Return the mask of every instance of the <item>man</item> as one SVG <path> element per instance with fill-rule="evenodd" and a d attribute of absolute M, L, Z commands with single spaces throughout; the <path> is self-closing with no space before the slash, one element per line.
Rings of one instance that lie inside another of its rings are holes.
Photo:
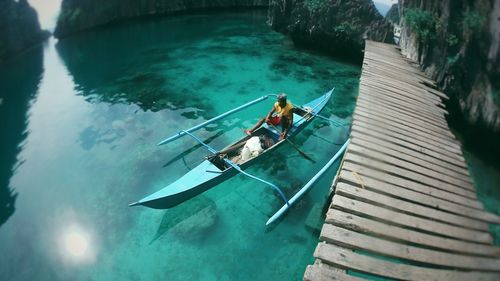
<path fill-rule="evenodd" d="M 256 130 L 265 122 L 270 125 L 273 126 L 281 125 L 282 129 L 279 140 L 285 139 L 289 130 L 293 124 L 293 113 L 294 109 L 292 104 L 287 101 L 287 97 L 285 93 L 278 94 L 277 100 L 272 109 L 268 114 L 265 119 L 261 118 L 251 129 L 245 131 L 246 135 L 250 135 Z M 276 111 L 277 115 L 272 116 Z"/>

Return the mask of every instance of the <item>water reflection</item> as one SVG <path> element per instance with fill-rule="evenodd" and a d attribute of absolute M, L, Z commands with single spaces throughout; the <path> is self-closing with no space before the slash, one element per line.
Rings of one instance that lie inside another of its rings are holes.
<path fill-rule="evenodd" d="M 36 95 L 43 73 L 43 50 L 42 46 L 38 46 L 21 56 L 0 65 L 0 131 L 2 135 L 1 139 L 0 150 L 0 227 L 14 213 L 15 209 L 16 194 L 9 184 L 10 179 L 15 170 L 15 168 L 18 164 L 16 158 L 28 133 L 26 132 L 28 109 L 30 102 Z"/>
<path fill-rule="evenodd" d="M 172 55 L 177 49 L 188 47 L 193 38 L 201 38 L 202 34 L 209 33 L 217 27 L 209 24 L 205 25 L 199 23 L 207 17 L 192 16 L 193 20 L 181 21 L 165 19 L 145 22 L 139 25 L 116 26 L 87 32 L 80 35 L 59 41 L 56 46 L 58 52 L 75 81 L 79 93 L 85 96 L 89 102 L 101 102 L 135 104 L 145 111 L 157 111 L 168 108 L 174 110 L 189 108 L 196 108 L 183 114 L 187 117 L 196 119 L 198 115 L 206 114 L 210 108 L 196 92 L 200 90 L 195 87 L 185 87 L 181 89 L 173 86 L 173 81 L 190 73 L 193 69 L 181 65 L 183 58 Z M 169 22 L 170 28 L 165 29 L 165 21 Z M 198 28 L 188 28 L 194 24 Z"/>

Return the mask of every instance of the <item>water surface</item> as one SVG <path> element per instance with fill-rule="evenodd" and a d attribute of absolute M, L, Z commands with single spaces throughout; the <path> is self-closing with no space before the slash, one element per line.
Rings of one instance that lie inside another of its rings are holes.
<path fill-rule="evenodd" d="M 265 24 L 265 12 L 181 16 L 129 22 L 87 32 L 58 42 L 52 41 L 0 67 L 0 88 L 9 90 L 2 91 L 1 118 L 10 121 L 0 129 L 8 136 L 2 144 L 0 202 L 2 218 L 0 229 L 0 280 L 300 280 L 306 265 L 313 262 L 312 254 L 317 243 L 320 211 L 324 204 L 336 167 L 329 171 L 284 220 L 272 227 L 265 227 L 265 221 L 283 204 L 270 188 L 239 175 L 196 198 L 169 210 L 157 210 L 141 207 L 129 208 L 128 204 L 167 185 L 196 165 L 207 152 L 186 138 L 162 147 L 154 146 L 159 140 L 265 94 L 285 91 L 294 103 L 300 104 L 317 97 L 335 86 L 335 96 L 323 113 L 331 118 L 349 123 L 358 89 L 359 67 L 294 48 L 291 42 L 282 35 L 274 32 Z M 316 120 L 293 141 L 316 160 L 314 164 L 303 159 L 288 144 L 247 171 L 276 183 L 290 196 L 324 165 L 345 139 L 345 131 Z M 221 148 L 242 135 L 243 128 L 248 128 L 271 108 L 271 99 L 195 133 L 216 148 Z"/>

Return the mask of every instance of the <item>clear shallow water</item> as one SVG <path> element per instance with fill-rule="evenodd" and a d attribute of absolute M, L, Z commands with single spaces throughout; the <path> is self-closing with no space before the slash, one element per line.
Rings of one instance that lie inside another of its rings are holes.
<path fill-rule="evenodd" d="M 140 207 L 129 208 L 128 204 L 167 185 L 193 167 L 207 152 L 186 138 L 162 147 L 155 146 L 159 140 L 267 93 L 287 92 L 294 103 L 300 104 L 318 96 L 334 86 L 337 92 L 323 114 L 349 123 L 354 106 L 360 68 L 319 55 L 295 49 L 287 38 L 270 30 L 265 24 L 265 13 L 198 15 L 130 22 L 85 33 L 56 43 L 52 41 L 0 67 L 0 88 L 4 90 L 0 110 L 3 132 L 8 132 L 2 142 L 0 207 L 9 204 L 16 208 L 1 209 L 0 244 L 0 280 L 301 280 L 305 266 L 313 261 L 312 254 L 317 242 L 317 233 L 309 226 L 320 223 L 307 220 L 308 216 L 318 218 L 317 210 L 322 209 L 336 166 L 331 170 L 282 222 L 272 227 L 265 228 L 265 222 L 282 204 L 272 189 L 238 175 L 197 198 L 169 210 L 157 210 Z M 303 159 L 289 146 L 284 146 L 248 171 L 279 184 L 289 196 L 303 185 L 331 157 L 345 137 L 344 131 L 317 120 L 293 140 L 317 161 L 313 164 Z M 268 112 L 272 104 L 271 100 L 234 115 L 196 133 L 217 148 L 221 148 L 242 135 L 242 131 Z M 10 196 L 6 185 L 16 193 L 17 197 Z"/>

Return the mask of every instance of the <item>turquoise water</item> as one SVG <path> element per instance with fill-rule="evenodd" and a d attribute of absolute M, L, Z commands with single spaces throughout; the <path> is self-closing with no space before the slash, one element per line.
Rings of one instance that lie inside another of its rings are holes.
<path fill-rule="evenodd" d="M 301 280 L 306 265 L 313 262 L 312 254 L 317 242 L 320 211 L 324 204 L 336 167 L 332 168 L 282 221 L 271 227 L 265 227 L 265 222 L 282 204 L 276 193 L 262 184 L 237 176 L 195 198 L 169 210 L 158 210 L 141 207 L 129 208 L 129 204 L 167 185 L 196 165 L 207 152 L 186 138 L 161 147 L 155 145 L 159 140 L 267 93 L 286 92 L 294 103 L 301 104 L 336 86 L 335 96 L 323 113 L 331 118 L 349 123 L 358 87 L 359 67 L 295 48 L 287 38 L 271 30 L 265 23 L 265 12 L 182 16 L 130 22 L 84 33 L 58 42 L 54 40 L 0 66 L 1 114 L 4 136 L 1 147 L 0 194 L 0 280 Z M 317 120 L 293 140 L 317 162 L 305 161 L 290 145 L 286 145 L 247 171 L 280 185 L 288 196 L 293 194 L 329 160 L 345 138 L 345 131 Z M 242 130 L 250 126 L 269 111 L 273 101 L 267 101 L 231 116 L 195 133 L 216 148 L 221 148 L 242 135 Z"/>

